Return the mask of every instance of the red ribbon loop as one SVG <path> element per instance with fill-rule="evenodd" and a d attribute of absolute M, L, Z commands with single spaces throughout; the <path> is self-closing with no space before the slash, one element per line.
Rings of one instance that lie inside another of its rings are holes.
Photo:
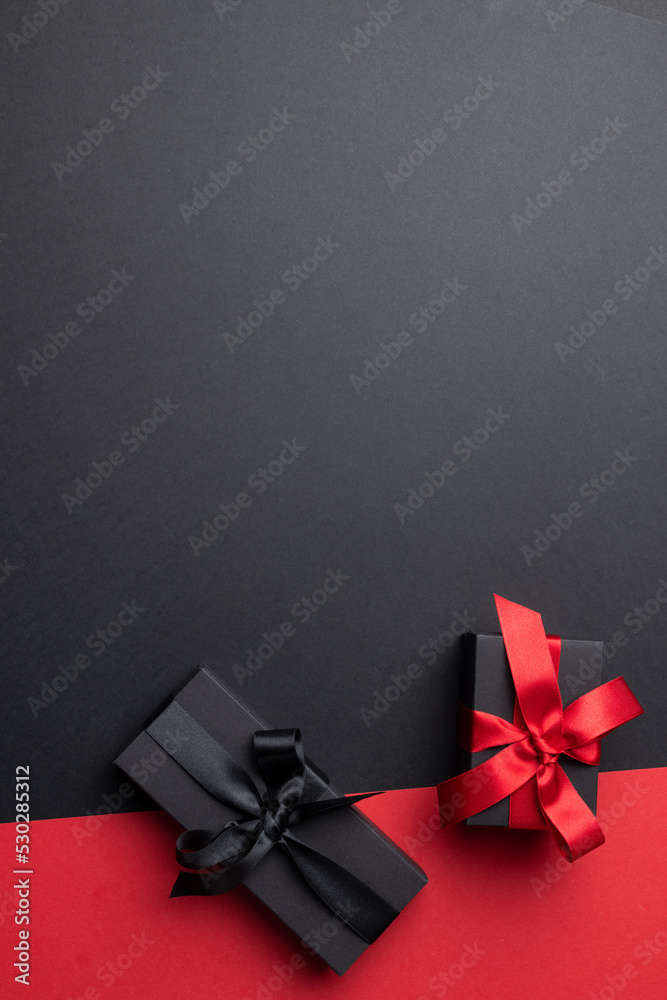
<path fill-rule="evenodd" d="M 564 710 L 557 679 L 560 639 L 546 636 L 540 614 L 494 595 L 505 647 L 516 692 L 517 708 L 513 723 L 488 713 L 459 706 L 458 740 L 463 749 L 476 752 L 500 746 L 504 747 L 489 760 L 467 772 L 438 784 L 438 792 L 443 826 L 463 820 L 487 808 L 521 788 L 523 795 L 531 790 L 522 788 L 534 778 L 540 811 L 562 854 L 571 862 L 602 844 L 605 837 L 594 815 L 574 788 L 559 763 L 560 754 L 564 753 L 586 764 L 596 765 L 600 758 L 600 740 L 607 733 L 644 712 L 623 678 L 617 678 L 579 697 Z"/>

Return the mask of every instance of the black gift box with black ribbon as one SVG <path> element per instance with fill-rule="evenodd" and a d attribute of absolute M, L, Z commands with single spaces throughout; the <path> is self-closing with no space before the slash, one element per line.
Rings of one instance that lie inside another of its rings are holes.
<path fill-rule="evenodd" d="M 302 755 L 298 730 L 272 730 L 207 668 L 203 667 L 115 762 L 188 831 L 179 838 L 177 858 L 196 873 L 181 873 L 171 894 L 218 895 L 240 881 L 337 972 L 342 975 L 427 882 L 425 874 L 405 853 L 347 801 L 337 802 L 339 795 L 322 772 Z M 224 906 L 224 898 L 202 900 L 202 905 L 211 907 L 212 921 L 218 906 Z M 170 891 L 172 871 L 165 871 L 165 895 Z M 217 865 L 217 874 L 200 873 Z"/>

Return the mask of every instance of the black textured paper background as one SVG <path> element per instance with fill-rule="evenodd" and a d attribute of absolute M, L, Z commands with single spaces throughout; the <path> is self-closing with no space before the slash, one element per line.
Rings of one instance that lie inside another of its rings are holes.
<path fill-rule="evenodd" d="M 0 287 L 5 308 L 2 383 L 4 533 L 0 552 L 6 723 L 5 779 L 19 763 L 31 765 L 33 818 L 147 805 L 117 792 L 124 780 L 111 761 L 202 659 L 274 726 L 301 726 L 308 752 L 345 791 L 433 784 L 452 768 L 459 650 L 452 630 L 496 631 L 493 591 L 541 611 L 548 631 L 607 642 L 606 678 L 623 673 L 648 712 L 604 741 L 603 769 L 665 765 L 664 649 L 667 632 L 664 381 L 666 265 L 659 265 L 626 301 L 613 289 L 667 243 L 664 105 L 666 26 L 589 3 L 552 26 L 547 2 L 395 2 L 389 23 L 364 31 L 376 6 L 355 0 L 322 5 L 246 0 L 236 3 L 69 3 L 24 41 L 13 41 L 28 8 L 12 0 L 1 13 L 5 177 L 0 217 Z M 252 501 L 206 546 L 188 541 L 242 492 Z M 618 311 L 562 359 L 556 349 L 611 297 Z M 573 179 L 517 232 L 517 216 L 568 167 Z M 240 344 L 228 335 L 275 290 L 274 311 Z M 235 159 L 242 169 L 195 214 L 185 207 Z M 569 159 L 609 130 L 608 119 L 620 130 L 580 173 Z M 95 464 L 106 473 L 80 502 L 68 500 Z M 256 671 L 240 670 L 270 635 L 276 646 Z M 372 380 L 352 382 L 389 345 Z M 405 504 L 422 483 L 428 498 L 413 512 Z M 89 323 L 86 302 L 112 283 Z M 542 554 L 522 554 L 551 525 Z M 76 162 L 84 130 L 99 142 Z M 412 153 L 404 181 L 387 180 Z M 412 320 L 442 294 L 452 301 Z"/>

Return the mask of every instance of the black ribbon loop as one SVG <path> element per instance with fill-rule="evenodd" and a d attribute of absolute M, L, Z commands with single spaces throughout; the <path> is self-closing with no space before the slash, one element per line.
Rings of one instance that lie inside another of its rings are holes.
<path fill-rule="evenodd" d="M 257 730 L 253 742 L 254 755 L 268 791 L 263 796 L 246 770 L 175 701 L 146 729 L 152 738 L 218 800 L 237 809 L 248 818 L 229 822 L 220 830 L 189 830 L 178 836 L 176 855 L 177 861 L 192 872 L 222 866 L 222 871 L 198 874 L 180 873 L 170 895 L 217 895 L 228 891 L 244 880 L 267 853 L 277 845 L 285 851 L 307 883 L 326 905 L 367 943 L 373 943 L 399 912 L 365 883 L 334 861 L 302 842 L 292 830 L 303 820 L 338 808 L 347 807 L 377 792 L 322 800 L 317 798 L 327 786 L 307 767 L 299 729 Z M 175 750 L 170 734 L 175 728 L 187 736 Z"/>

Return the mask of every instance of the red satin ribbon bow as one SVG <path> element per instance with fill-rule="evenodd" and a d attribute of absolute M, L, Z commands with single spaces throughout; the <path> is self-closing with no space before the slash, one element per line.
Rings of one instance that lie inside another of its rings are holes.
<path fill-rule="evenodd" d="M 561 853 L 570 862 L 601 845 L 606 839 L 594 815 L 576 791 L 557 760 L 562 752 L 591 766 L 600 763 L 600 737 L 644 712 L 623 678 L 617 678 L 581 696 L 563 710 L 556 672 L 540 615 L 494 594 L 519 708 L 514 723 L 488 713 L 459 706 L 459 742 L 465 750 L 476 752 L 499 746 L 505 746 L 488 761 L 437 786 L 443 826 L 466 819 L 506 797 L 535 777 L 540 809 Z M 448 818 L 443 818 L 445 804 Z"/>

